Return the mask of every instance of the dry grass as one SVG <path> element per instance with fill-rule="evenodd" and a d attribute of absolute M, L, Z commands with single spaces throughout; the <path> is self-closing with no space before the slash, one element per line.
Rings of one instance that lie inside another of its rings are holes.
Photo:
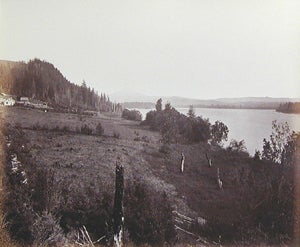
<path fill-rule="evenodd" d="M 3 195 L 4 191 L 3 182 L 3 173 L 4 175 L 3 166 L 4 154 L 3 145 L 5 145 L 5 143 L 2 135 L 2 131 L 0 131 L 0 245 L 10 247 L 19 246 L 13 242 L 10 237 L 7 231 L 6 226 L 6 222 L 5 215 L 3 211 Z M 0 122 L 0 128 L 3 128 L 3 119 L 1 119 Z"/>
<path fill-rule="evenodd" d="M 238 181 L 241 176 L 248 176 L 243 168 L 249 166 L 249 159 L 245 156 L 230 155 L 217 148 L 212 150 L 210 146 L 205 144 L 186 145 L 174 144 L 170 145 L 170 150 L 167 154 L 159 151 L 161 146 L 159 133 L 150 131 L 145 127 L 140 126 L 135 122 L 122 119 L 118 116 L 109 114 L 100 114 L 96 116 L 83 116 L 72 114 L 50 112 L 46 113 L 38 110 L 18 108 L 11 108 L 2 116 L 2 121 L 8 124 L 22 128 L 26 135 L 30 152 L 37 165 L 55 171 L 56 181 L 72 181 L 71 186 L 88 188 L 96 193 L 103 191 L 113 194 L 115 163 L 119 160 L 125 167 L 125 181 L 136 179 L 141 179 L 158 191 L 165 191 L 171 196 L 171 200 L 175 208 L 180 212 L 193 217 L 201 216 L 208 219 L 213 215 L 230 219 L 236 218 L 240 212 L 231 209 L 236 208 L 235 203 L 240 201 L 248 190 Z M 57 125 L 61 128 L 65 126 L 74 131 L 85 123 L 93 129 L 100 122 L 104 129 L 104 136 L 90 136 L 77 133 L 58 132 L 53 130 Z M 216 182 L 217 168 L 219 166 L 224 189 L 220 191 Z M 180 156 L 183 151 L 186 158 L 184 175 L 180 173 Z M 9 239 L 5 231 L 1 231 L 0 239 L 10 244 Z M 205 156 L 207 152 L 213 160 L 213 167 L 209 168 Z M 42 126 L 47 126 L 47 130 L 33 130 L 32 127 L 37 123 Z M 137 131 L 140 137 L 147 136 L 147 141 L 135 141 Z M 115 133 L 119 134 L 120 138 L 114 138 Z M 0 217 L 0 224 L 4 218 Z"/>

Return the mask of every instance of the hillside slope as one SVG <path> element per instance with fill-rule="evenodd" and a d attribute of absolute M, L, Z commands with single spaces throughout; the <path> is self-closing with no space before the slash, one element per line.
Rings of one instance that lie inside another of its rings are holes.
<path fill-rule="evenodd" d="M 283 201 L 290 204 L 278 204 L 278 190 L 281 190 L 280 195 L 293 200 L 289 188 L 294 172 L 292 168 L 287 167 L 284 173 L 285 180 L 281 179 L 282 172 L 280 167 L 266 162 L 256 160 L 250 157 L 245 153 L 225 150 L 218 147 L 213 147 L 205 143 L 191 144 L 170 144 L 169 149 L 165 150 L 158 132 L 150 131 L 146 126 L 141 126 L 136 122 L 125 120 L 110 114 L 99 114 L 95 116 L 87 116 L 49 112 L 45 113 L 37 110 L 30 110 L 16 107 L 7 109 L 3 114 L 5 125 L 16 126 L 14 130 L 23 131 L 28 154 L 33 169 L 43 169 L 54 174 L 55 189 L 62 183 L 62 191 L 68 191 L 67 201 L 77 206 L 77 203 L 87 203 L 106 193 L 113 195 L 115 163 L 120 161 L 125 167 L 125 190 L 132 181 L 141 181 L 157 193 L 165 192 L 169 198 L 175 211 L 195 219 L 205 218 L 208 222 L 207 232 L 202 233 L 205 237 L 209 237 L 214 241 L 222 241 L 222 243 L 230 243 L 234 240 L 243 241 L 263 241 L 271 243 L 279 243 L 277 231 L 283 232 L 287 238 L 281 241 L 288 241 L 293 222 L 290 217 L 289 206 L 292 201 Z M 104 129 L 104 136 L 86 135 L 81 133 L 80 128 L 85 125 L 94 130 L 100 121 Z M 56 198 L 51 205 L 54 209 L 61 208 L 59 212 L 63 214 L 67 209 L 61 198 Z M 186 156 L 184 173 L 180 172 L 181 152 Z M 219 167 L 224 189 L 219 189 L 217 181 L 217 171 Z M 207 164 L 206 154 L 213 160 L 212 168 Z M 270 225 L 281 226 L 284 221 L 283 229 L 275 230 Z M 201 234 L 201 230 L 193 229 L 193 225 L 189 230 Z M 278 181 L 284 185 L 278 188 Z"/>
<path fill-rule="evenodd" d="M 52 64 L 38 59 L 28 61 L 28 63 L 22 62 L 0 61 L 0 92 L 17 96 L 24 96 L 48 102 L 49 103 L 54 106 L 58 106 L 67 108 L 86 109 L 94 110 L 109 111 L 116 108 L 105 94 L 100 95 L 92 89 L 87 86 L 85 82 L 80 86 L 72 83 L 67 80 L 60 71 L 56 68 Z"/>

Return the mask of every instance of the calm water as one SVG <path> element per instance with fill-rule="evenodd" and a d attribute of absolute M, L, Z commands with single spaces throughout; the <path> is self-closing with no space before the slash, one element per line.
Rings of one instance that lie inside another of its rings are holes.
<path fill-rule="evenodd" d="M 195 112 L 197 116 L 201 116 L 205 118 L 209 118 L 210 122 L 213 123 L 218 120 L 222 121 L 228 126 L 229 130 L 229 136 L 228 141 L 223 145 L 227 146 L 231 139 L 235 139 L 239 141 L 244 140 L 248 151 L 252 156 L 256 149 L 261 150 L 263 138 L 269 138 L 272 131 L 272 121 L 276 120 L 279 122 L 287 122 L 292 130 L 300 131 L 300 114 L 289 114 L 279 113 L 274 110 L 263 110 L 241 109 L 220 109 L 198 108 L 194 108 Z M 187 114 L 189 108 L 175 108 L 183 114 Z M 136 109 L 141 112 L 144 119 L 149 109 Z"/>

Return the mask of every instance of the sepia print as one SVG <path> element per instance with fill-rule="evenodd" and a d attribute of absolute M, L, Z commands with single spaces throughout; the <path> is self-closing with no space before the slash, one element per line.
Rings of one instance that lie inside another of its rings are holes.
<path fill-rule="evenodd" d="M 259 1 L 233 0 L 228 1 L 202 0 L 155 0 L 151 1 L 141 0 L 76 0 L 70 1 L 0 0 L 0 210 L 0 246 L 258 246 L 300 246 L 300 82 L 300 2 L 292 0 Z"/>

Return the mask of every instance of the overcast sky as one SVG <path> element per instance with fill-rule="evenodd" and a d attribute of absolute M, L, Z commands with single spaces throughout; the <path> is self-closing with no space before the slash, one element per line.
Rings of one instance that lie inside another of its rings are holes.
<path fill-rule="evenodd" d="M 83 0 L 58 1 L 0 0 L 0 59 L 17 61 L 38 58 L 52 63 L 72 82 L 81 84 L 83 79 L 98 91 L 110 93 L 127 88 L 150 95 L 173 95 L 196 98 L 238 97 L 247 96 L 300 97 L 300 1 L 280 0 L 216 0 L 121 0 L 117 1 Z"/>

